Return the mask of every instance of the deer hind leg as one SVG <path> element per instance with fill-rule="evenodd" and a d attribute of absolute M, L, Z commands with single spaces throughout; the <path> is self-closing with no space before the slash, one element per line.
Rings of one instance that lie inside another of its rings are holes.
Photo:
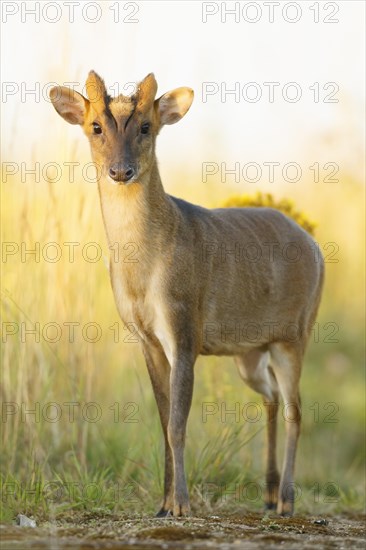
<path fill-rule="evenodd" d="M 168 515 L 173 512 L 174 500 L 174 491 L 173 458 L 171 448 L 168 441 L 168 430 L 170 407 L 170 366 L 164 353 L 159 345 L 151 344 L 149 345 L 143 344 L 143 351 L 157 404 L 165 442 L 165 460 L 164 483 L 164 498 L 160 511 L 155 515 L 158 517 L 163 517 Z"/>
<path fill-rule="evenodd" d="M 295 494 L 294 479 L 294 470 L 296 453 L 301 421 L 301 407 L 299 391 L 299 384 L 302 362 L 302 353 L 301 349 L 294 346 L 292 347 L 285 343 L 276 343 L 270 345 L 271 360 L 274 372 L 284 404 L 284 414 L 286 434 L 284 458 L 279 490 L 279 498 L 277 508 L 277 513 L 284 515 L 293 515 Z"/>
<path fill-rule="evenodd" d="M 269 353 L 254 349 L 241 356 L 236 356 L 235 360 L 239 370 L 240 375 L 247 384 L 250 387 L 262 395 L 267 417 L 267 437 L 266 460 L 266 480 L 265 503 L 266 509 L 276 509 L 277 505 L 279 485 L 280 478 L 277 466 L 277 455 L 276 451 L 277 443 L 277 420 L 279 405 L 279 394 L 277 382 L 271 366 L 269 366 Z"/>
<path fill-rule="evenodd" d="M 276 510 L 278 501 L 279 484 L 280 480 L 277 464 L 277 419 L 279 407 L 279 393 L 277 391 L 273 393 L 273 398 L 269 399 L 265 396 L 263 396 L 263 402 L 266 410 L 267 418 L 267 450 L 266 473 L 265 509 L 270 510 Z"/>

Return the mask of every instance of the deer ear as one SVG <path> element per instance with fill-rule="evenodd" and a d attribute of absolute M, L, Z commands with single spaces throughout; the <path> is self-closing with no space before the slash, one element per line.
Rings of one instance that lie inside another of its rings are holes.
<path fill-rule="evenodd" d="M 157 90 L 157 83 L 155 77 L 153 73 L 149 73 L 139 84 L 137 93 L 138 101 L 138 106 L 140 109 L 144 109 L 144 107 L 150 109 L 155 99 L 156 94 Z"/>
<path fill-rule="evenodd" d="M 89 107 L 89 101 L 84 96 L 69 88 L 61 86 L 55 86 L 50 91 L 50 98 L 55 109 L 61 117 L 71 124 L 76 124 L 83 125 L 87 111 Z"/>
<path fill-rule="evenodd" d="M 155 101 L 160 118 L 160 126 L 173 124 L 179 121 L 186 113 L 189 109 L 193 101 L 194 93 L 192 89 L 187 87 L 180 87 L 165 94 Z"/>

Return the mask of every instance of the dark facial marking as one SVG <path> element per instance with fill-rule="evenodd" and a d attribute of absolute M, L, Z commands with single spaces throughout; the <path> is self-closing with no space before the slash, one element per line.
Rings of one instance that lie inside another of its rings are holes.
<path fill-rule="evenodd" d="M 136 95 L 132 95 L 134 96 L 131 96 L 131 102 L 133 106 L 132 112 L 131 113 L 127 119 L 124 126 L 124 131 L 126 131 L 127 126 L 134 114 L 136 110 L 137 103 L 137 99 Z"/>

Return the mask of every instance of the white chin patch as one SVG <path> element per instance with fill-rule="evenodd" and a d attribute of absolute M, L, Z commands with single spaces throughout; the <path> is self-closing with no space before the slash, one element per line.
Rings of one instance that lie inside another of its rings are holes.
<path fill-rule="evenodd" d="M 120 184 L 121 183 L 123 182 L 120 182 L 113 180 L 108 174 L 107 179 L 109 182 L 110 183 L 113 185 L 115 185 L 115 186 Z"/>

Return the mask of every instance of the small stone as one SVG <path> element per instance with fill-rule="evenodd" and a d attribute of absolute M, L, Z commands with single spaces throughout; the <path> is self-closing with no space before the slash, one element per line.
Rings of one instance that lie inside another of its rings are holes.
<path fill-rule="evenodd" d="M 22 514 L 18 514 L 16 518 L 16 523 L 21 527 L 30 527 L 35 528 L 36 526 L 36 521 L 32 519 L 31 519 L 26 516 Z"/>
<path fill-rule="evenodd" d="M 317 519 L 316 521 L 315 519 L 313 523 L 317 525 L 328 525 L 328 521 L 325 519 Z"/>

